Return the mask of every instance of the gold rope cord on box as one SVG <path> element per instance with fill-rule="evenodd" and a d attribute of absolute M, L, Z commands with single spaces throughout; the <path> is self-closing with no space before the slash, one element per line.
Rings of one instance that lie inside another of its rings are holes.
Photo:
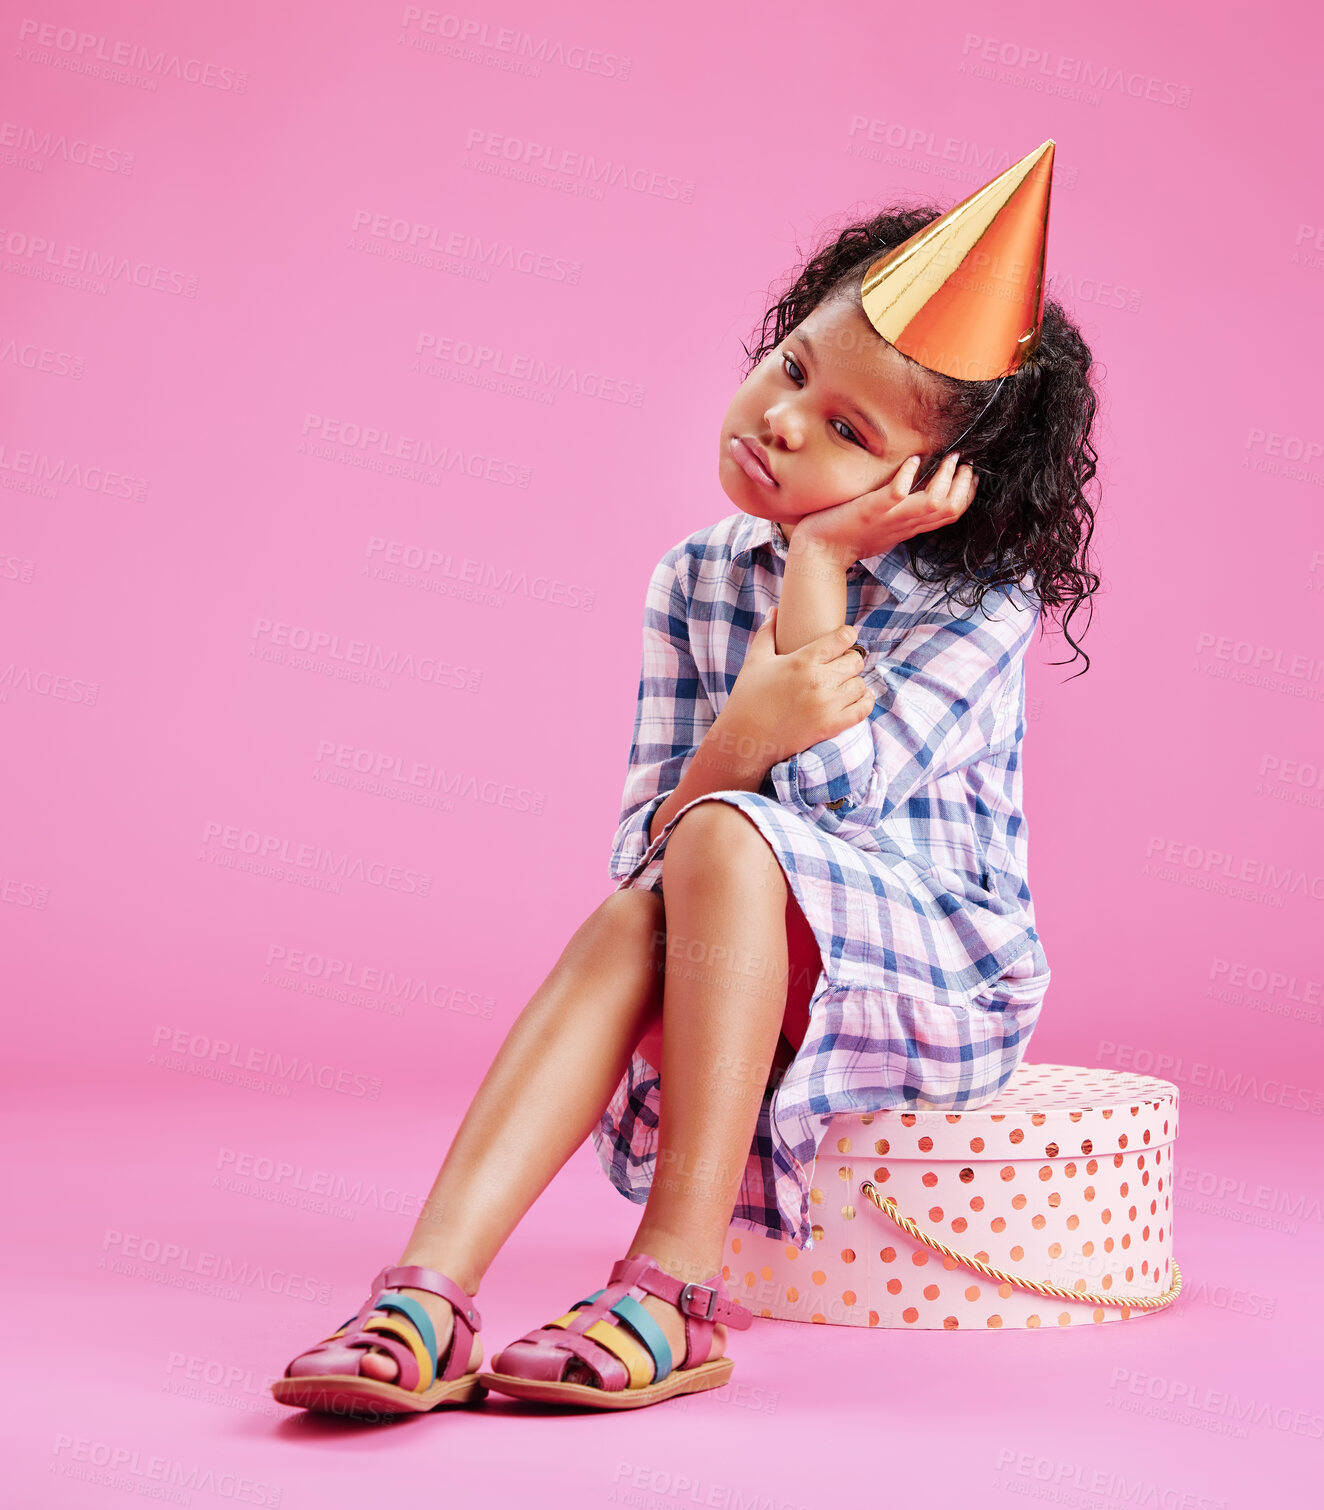
<path fill-rule="evenodd" d="M 958 1252 L 924 1231 L 911 1219 L 899 1213 L 892 1197 L 881 1195 L 871 1181 L 865 1180 L 860 1189 L 882 1212 L 918 1241 L 972 1270 L 1002 1282 L 1043 1295 L 1089 1304 L 1115 1306 L 1146 1310 L 1155 1310 L 1171 1304 L 1180 1292 L 1182 1283 L 1180 1270 L 1175 1260 L 1172 1261 L 1173 1279 L 1169 1290 L 1158 1296 L 1140 1297 L 1075 1291 L 1019 1276 L 996 1268 L 972 1256 Z"/>

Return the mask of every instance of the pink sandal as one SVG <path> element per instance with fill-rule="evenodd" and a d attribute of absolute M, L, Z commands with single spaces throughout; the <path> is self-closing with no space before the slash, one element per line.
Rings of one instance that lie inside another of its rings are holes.
<path fill-rule="evenodd" d="M 715 1324 L 743 1330 L 752 1324 L 752 1312 L 730 1300 L 720 1272 L 702 1284 L 686 1284 L 662 1270 L 648 1254 L 641 1254 L 615 1262 L 608 1286 L 579 1301 L 565 1315 L 511 1343 L 494 1358 L 492 1369 L 478 1374 L 482 1386 L 521 1398 L 610 1409 L 638 1408 L 681 1394 L 717 1388 L 728 1382 L 734 1362 L 725 1356 L 709 1361 Z M 670 1347 L 660 1326 L 641 1302 L 650 1293 L 675 1304 L 685 1317 L 686 1351 L 682 1362 L 674 1366 Z M 564 1381 L 563 1374 L 571 1361 L 580 1361 L 599 1377 L 600 1386 Z"/>
<path fill-rule="evenodd" d="M 374 1280 L 372 1293 L 359 1311 L 329 1337 L 290 1361 L 284 1376 L 273 1383 L 271 1393 L 282 1404 L 338 1414 L 373 1418 L 432 1410 L 441 1404 L 462 1403 L 486 1395 L 477 1372 L 467 1370 L 474 1335 L 482 1324 L 472 1298 L 449 1277 L 422 1266 L 394 1266 L 383 1269 Z M 432 1292 L 450 1302 L 454 1312 L 453 1332 L 443 1363 L 438 1360 L 435 1328 L 426 1310 L 414 1298 L 389 1291 L 398 1285 Z M 379 1347 L 396 1359 L 399 1373 L 395 1382 L 380 1381 L 360 1374 L 360 1362 L 368 1346 Z M 369 1319 L 375 1310 L 385 1310 L 389 1315 Z"/>

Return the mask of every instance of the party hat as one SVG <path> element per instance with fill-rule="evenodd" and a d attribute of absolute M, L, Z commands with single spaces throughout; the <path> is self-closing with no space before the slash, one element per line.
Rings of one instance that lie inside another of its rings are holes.
<path fill-rule="evenodd" d="M 1016 373 L 1039 345 L 1045 278 L 1045 256 L 1055 142 L 1051 138 L 963 201 L 875 261 L 866 272 L 862 287 L 862 305 L 875 330 L 900 351 L 931 371 L 955 378 L 979 382 Z"/>

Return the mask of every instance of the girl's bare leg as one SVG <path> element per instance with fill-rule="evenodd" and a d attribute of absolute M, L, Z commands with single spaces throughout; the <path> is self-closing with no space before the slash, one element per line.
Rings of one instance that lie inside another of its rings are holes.
<path fill-rule="evenodd" d="M 692 809 L 672 830 L 664 860 L 668 905 L 657 892 L 629 889 L 612 893 L 575 933 L 552 971 L 511 1029 L 456 1134 L 428 1202 L 399 1261 L 448 1272 L 470 1294 L 528 1207 L 594 1127 L 637 1046 L 653 1060 L 660 1035 L 664 1093 L 657 1175 L 630 1253 L 649 1252 L 668 1272 L 701 1281 L 720 1268 L 721 1251 L 781 1026 L 798 1046 L 821 963 L 816 942 L 770 849 L 753 824 L 728 804 L 707 801 Z M 683 1321 L 674 1306 L 651 1296 L 644 1302 L 665 1330 L 677 1360 L 684 1352 Z M 440 1352 L 450 1340 L 450 1306 L 429 1292 L 406 1289 L 434 1318 Z M 367 1352 L 362 1372 L 387 1381 L 397 1376 L 395 1360 L 383 1352 Z M 723 1351 L 726 1328 L 716 1328 L 712 1356 Z M 475 1337 L 470 1367 L 478 1367 L 483 1350 Z M 663 932 L 671 947 L 664 982 Z"/>
<path fill-rule="evenodd" d="M 429 1267 L 448 1275 L 474 1295 L 486 1269 L 527 1209 L 592 1130 L 625 1071 L 637 1043 L 661 1008 L 663 906 L 658 892 L 629 888 L 611 893 L 577 929 L 554 966 L 509 1031 L 461 1123 L 399 1263 Z M 444 1352 L 452 1331 L 450 1305 L 428 1291 L 405 1288 L 428 1312 L 436 1325 L 439 1355 Z M 390 1382 L 399 1373 L 395 1359 L 381 1350 L 364 1350 L 363 1374 Z M 475 1336 L 470 1367 L 480 1363 L 483 1349 Z"/>
<path fill-rule="evenodd" d="M 720 1270 L 724 1244 L 745 1167 L 782 1022 L 802 1013 L 809 993 L 798 980 L 787 993 L 789 966 L 802 954 L 806 926 L 797 904 L 788 915 L 788 886 L 779 862 L 755 825 L 733 805 L 715 801 L 698 804 L 681 817 L 669 839 L 663 862 L 667 936 L 666 947 L 658 1159 L 649 1198 L 628 1256 L 646 1251 L 670 1274 L 698 1283 Z M 678 1309 L 651 1297 L 646 1303 L 661 1324 L 678 1362 L 685 1354 L 684 1322 Z M 724 1351 L 726 1327 L 715 1328 L 712 1357 Z M 788 916 L 794 916 L 793 949 L 788 955 Z M 812 989 L 818 970 L 798 972 Z"/>

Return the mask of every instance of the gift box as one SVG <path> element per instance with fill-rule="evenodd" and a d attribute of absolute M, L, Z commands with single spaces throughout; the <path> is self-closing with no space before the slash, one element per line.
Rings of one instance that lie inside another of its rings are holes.
<path fill-rule="evenodd" d="M 996 1097 L 973 1111 L 887 1110 L 832 1116 L 811 1175 L 813 1244 L 805 1250 L 733 1225 L 726 1240 L 723 1270 L 731 1295 L 759 1316 L 792 1321 L 920 1329 L 1039 1327 L 1133 1319 L 1169 1305 L 1180 1289 L 1180 1272 L 1172 1256 L 1173 1154 L 1177 1128 L 1178 1086 L 1161 1078 L 1106 1069 L 1023 1062 Z"/>

